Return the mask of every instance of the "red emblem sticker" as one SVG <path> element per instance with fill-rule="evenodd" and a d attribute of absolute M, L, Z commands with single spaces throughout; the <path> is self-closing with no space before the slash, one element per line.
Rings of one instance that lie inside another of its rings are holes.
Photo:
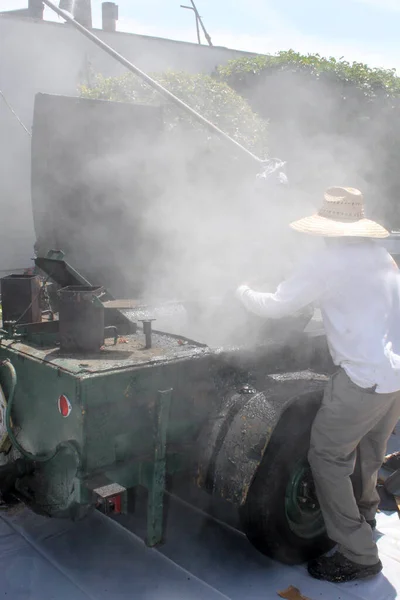
<path fill-rule="evenodd" d="M 68 417 L 70 415 L 72 408 L 71 404 L 68 399 L 65 395 L 61 395 L 58 400 L 58 405 L 59 411 L 64 418 Z"/>

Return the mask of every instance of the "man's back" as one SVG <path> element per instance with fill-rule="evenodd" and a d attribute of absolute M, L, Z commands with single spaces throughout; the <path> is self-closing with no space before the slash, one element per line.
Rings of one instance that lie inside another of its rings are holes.
<path fill-rule="evenodd" d="M 343 368 L 354 383 L 363 388 L 376 388 L 377 393 L 390 393 L 400 389 L 400 357 L 394 351 L 400 352 L 400 325 L 399 270 L 388 252 L 373 241 L 361 239 L 349 240 L 341 238 L 327 241 L 326 247 L 279 286 L 275 294 L 256 293 L 247 286 L 239 287 L 237 294 L 246 307 L 254 313 L 267 318 L 280 318 L 295 312 L 312 303 L 319 303 L 321 310 L 328 342 L 334 363 Z"/>
<path fill-rule="evenodd" d="M 372 241 L 363 241 L 328 243 L 326 250 L 317 259 L 314 264 L 317 276 L 323 279 L 321 287 L 320 305 L 329 345 L 334 363 L 343 367 L 353 382 L 363 388 L 376 387 L 378 393 L 389 393 L 400 389 L 400 358 L 393 352 L 398 346 L 398 334 L 396 330 L 400 319 L 399 304 L 398 269 L 387 251 Z"/>

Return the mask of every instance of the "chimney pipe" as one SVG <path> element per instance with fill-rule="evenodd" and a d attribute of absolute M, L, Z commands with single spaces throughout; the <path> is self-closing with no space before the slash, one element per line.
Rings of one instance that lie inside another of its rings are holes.
<path fill-rule="evenodd" d="M 118 5 L 113 2 L 102 2 L 102 30 L 110 32 L 116 32 L 116 22 L 118 19 Z"/>
<path fill-rule="evenodd" d="M 40 0 L 29 0 L 28 5 L 28 14 L 30 18 L 39 19 L 43 19 L 44 7 L 43 2 Z"/>
<path fill-rule="evenodd" d="M 91 0 L 75 0 L 73 11 L 73 15 L 76 21 L 88 29 L 92 29 L 92 19 Z"/>
<path fill-rule="evenodd" d="M 60 0 L 59 3 L 59 8 L 66 11 L 73 15 L 74 1 L 75 0 Z"/>

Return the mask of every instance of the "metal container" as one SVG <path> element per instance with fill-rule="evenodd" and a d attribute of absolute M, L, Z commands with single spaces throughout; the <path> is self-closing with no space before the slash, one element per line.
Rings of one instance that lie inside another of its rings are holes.
<path fill-rule="evenodd" d="M 62 352 L 71 353 L 81 352 L 85 353 L 98 352 L 104 343 L 105 332 L 104 319 L 104 307 L 100 301 L 99 297 L 103 291 L 103 287 L 83 286 L 68 286 L 59 290 L 59 316 L 60 326 L 59 330 L 60 340 L 60 348 Z"/>
<path fill-rule="evenodd" d="M 2 309 L 2 313 L 3 323 L 12 321 L 21 323 L 34 323 L 41 322 L 40 295 L 40 281 L 37 276 L 18 274 L 11 274 L 1 279 Z"/>

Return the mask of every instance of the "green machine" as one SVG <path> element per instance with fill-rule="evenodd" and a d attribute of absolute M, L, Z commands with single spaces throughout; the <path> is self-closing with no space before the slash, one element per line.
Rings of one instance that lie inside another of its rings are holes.
<path fill-rule="evenodd" d="M 320 402 L 330 366 L 324 336 L 301 332 L 309 316 L 298 317 L 298 332 L 284 340 L 213 349 L 190 339 L 154 330 L 150 316 L 138 321 L 135 307 L 129 313 L 116 309 L 119 305 L 104 288 L 92 286 L 64 261 L 60 252 L 36 259 L 37 267 L 58 286 L 58 316 L 46 310 L 40 322 L 26 323 L 4 320 L 0 350 L 0 376 L 2 405 L 3 465 L 0 469 L 0 487 L 4 503 L 19 498 L 39 513 L 58 518 L 82 519 L 94 506 L 122 512 L 128 511 L 130 495 L 139 485 L 147 489 L 147 544 L 152 545 L 162 542 L 165 490 L 170 488 L 176 474 L 183 475 L 205 491 L 237 506 L 248 538 L 259 550 L 284 562 L 298 562 L 329 546 L 306 459 L 311 424 Z M 35 275 L 20 277 L 22 287 Z M 3 280 L 3 302 L 9 292 Z M 10 293 L 19 293 L 14 283 Z"/>

